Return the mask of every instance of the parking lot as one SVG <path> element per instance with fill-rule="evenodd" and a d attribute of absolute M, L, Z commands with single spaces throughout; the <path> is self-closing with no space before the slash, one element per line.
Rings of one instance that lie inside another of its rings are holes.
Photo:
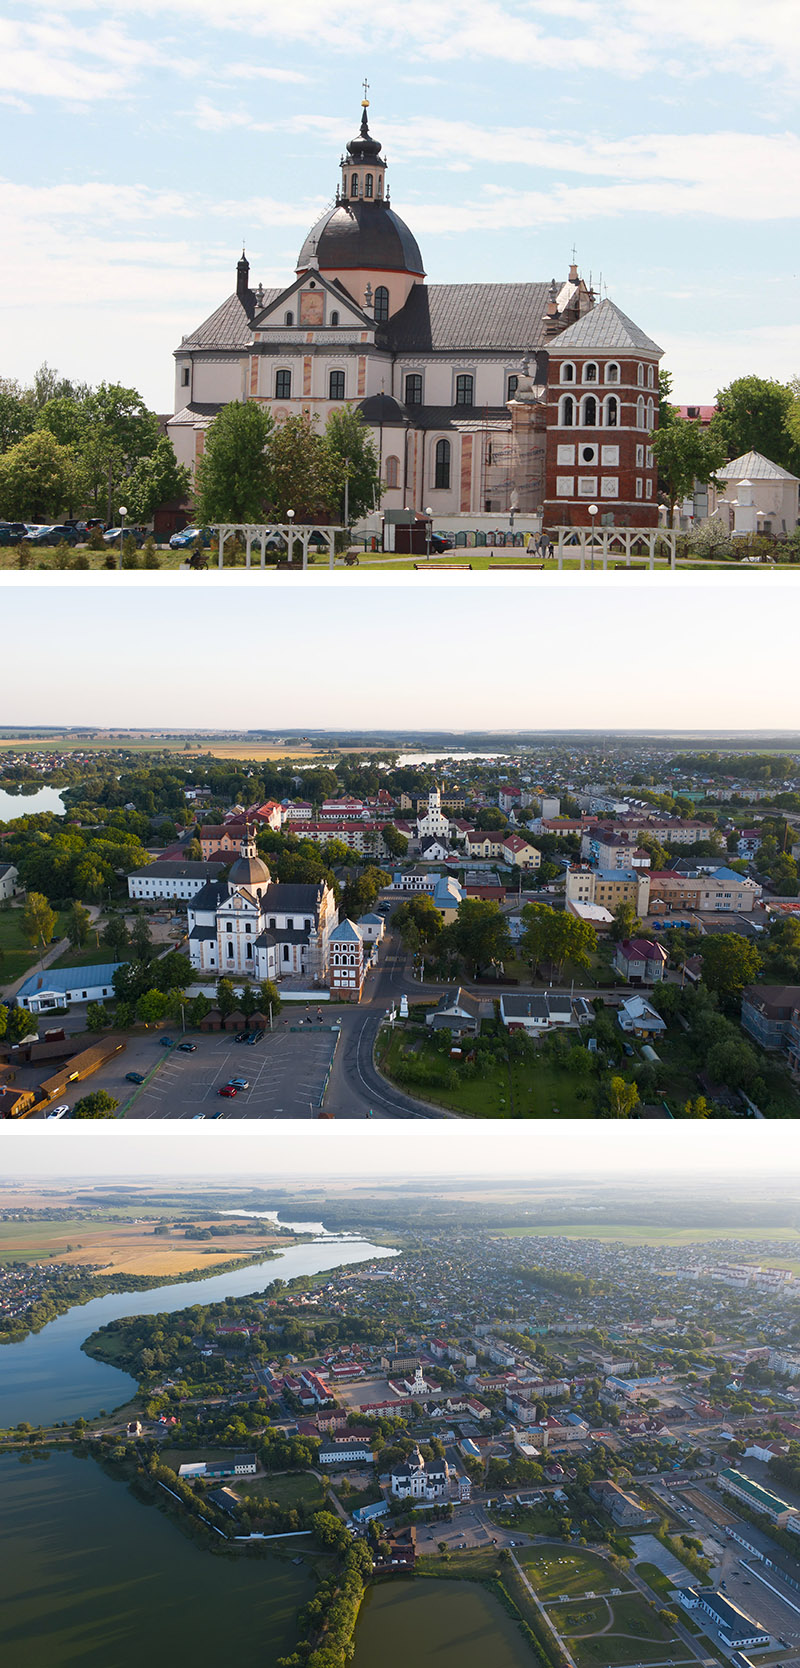
<path fill-rule="evenodd" d="M 338 1035 L 334 1029 L 303 1025 L 293 1030 L 293 1015 L 253 1046 L 236 1043 L 232 1034 L 191 1034 L 186 1040 L 196 1045 L 192 1053 L 161 1046 L 161 1031 L 130 1035 L 123 1052 L 88 1079 L 68 1086 L 58 1103 L 73 1106 L 82 1096 L 103 1089 L 119 1102 L 120 1115 L 133 1119 L 217 1117 L 238 1118 L 316 1117 Z M 218 1089 L 232 1076 L 246 1079 L 250 1087 L 229 1099 L 219 1096 Z M 43 1075 L 41 1066 L 20 1069 L 19 1082 L 37 1086 Z M 142 1086 L 129 1083 L 125 1078 L 133 1071 L 145 1078 Z M 176 1044 L 183 1040 L 179 1029 L 171 1033 Z"/>

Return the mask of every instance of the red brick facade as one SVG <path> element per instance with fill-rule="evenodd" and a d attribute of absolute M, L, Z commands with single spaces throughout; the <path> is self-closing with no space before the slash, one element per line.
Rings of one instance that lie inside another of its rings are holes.
<path fill-rule="evenodd" d="M 544 527 L 605 525 L 647 527 L 658 526 L 657 473 L 649 439 L 658 422 L 658 353 L 639 351 L 635 357 L 604 349 L 572 353 L 556 339 L 550 345 L 547 393 L 547 446 Z M 597 517 L 589 515 L 589 505 L 597 505 Z"/>

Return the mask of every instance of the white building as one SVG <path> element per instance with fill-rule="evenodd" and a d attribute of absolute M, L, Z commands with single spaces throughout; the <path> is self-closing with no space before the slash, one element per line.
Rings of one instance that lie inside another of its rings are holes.
<path fill-rule="evenodd" d="M 761 533 L 783 536 L 791 533 L 798 524 L 800 479 L 759 453 L 751 451 L 731 461 L 718 471 L 719 488 L 709 487 L 709 515 L 718 514 L 734 533 L 742 535 Z"/>
<path fill-rule="evenodd" d="M 413 1499 L 432 1503 L 447 1496 L 449 1471 L 446 1460 L 434 1458 L 426 1462 L 416 1447 L 407 1460 L 396 1464 L 391 1470 L 391 1491 L 398 1499 Z"/>
<path fill-rule="evenodd" d="M 211 881 L 215 880 L 226 864 L 219 862 L 157 860 L 146 867 L 132 872 L 128 876 L 129 898 L 136 900 L 157 900 L 189 902 Z"/>
<path fill-rule="evenodd" d="M 6 901 L 14 897 L 18 889 L 18 871 L 12 863 L 0 863 L 0 901 Z"/>
<path fill-rule="evenodd" d="M 214 977 L 236 975 L 262 981 L 304 975 L 317 984 L 327 983 L 329 967 L 329 941 L 337 921 L 334 894 L 325 882 L 310 884 L 273 883 L 268 867 L 257 855 L 255 839 L 248 828 L 242 840 L 240 857 L 232 866 L 227 880 L 209 882 L 193 898 L 188 909 L 189 953 L 193 968 Z"/>
<path fill-rule="evenodd" d="M 451 835 L 451 820 L 448 814 L 442 810 L 440 789 L 435 787 L 429 792 L 426 810 L 417 816 L 417 837 L 422 840 L 431 837 L 437 837 L 449 842 Z"/>
<path fill-rule="evenodd" d="M 16 1001 L 19 1006 L 35 1014 L 67 1009 L 73 1003 L 101 1002 L 114 997 L 113 979 L 116 972 L 127 963 L 117 962 L 77 968 L 52 968 L 29 976 L 17 991 Z"/>

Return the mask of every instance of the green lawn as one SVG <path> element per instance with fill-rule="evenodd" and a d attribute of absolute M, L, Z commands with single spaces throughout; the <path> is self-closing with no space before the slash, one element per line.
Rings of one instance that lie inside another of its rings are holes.
<path fill-rule="evenodd" d="M 430 1089 L 420 1084 L 397 1084 L 411 1093 L 469 1116 L 490 1117 L 576 1118 L 588 1116 L 587 1102 L 577 1096 L 582 1081 L 565 1070 L 556 1070 L 546 1063 L 497 1063 L 483 1076 L 473 1079 L 465 1076 L 454 1089 L 433 1085 Z M 416 1039 L 409 1038 L 400 1027 L 395 1027 L 390 1038 L 381 1038 L 377 1052 L 378 1063 L 384 1074 L 395 1082 L 396 1065 L 405 1052 L 413 1052 L 414 1059 L 439 1066 L 446 1058 L 424 1043 L 415 1047 Z M 449 1062 L 458 1071 L 457 1062 Z"/>
<path fill-rule="evenodd" d="M 50 965 L 61 969 L 82 967 L 97 964 L 113 963 L 117 958 L 116 954 L 108 945 L 100 932 L 98 941 L 98 930 L 92 927 L 87 944 L 82 950 L 74 950 L 71 945 Z"/>
<path fill-rule="evenodd" d="M 451 1577 L 456 1573 L 460 1579 L 485 1580 L 494 1576 L 500 1567 L 497 1549 L 468 1549 L 443 1556 L 440 1552 L 428 1553 L 423 1546 L 418 1551 L 417 1573 L 432 1577 Z M 430 1546 L 437 1546 L 434 1539 Z"/>
<path fill-rule="evenodd" d="M 293 1474 L 280 1474 L 254 1479 L 244 1479 L 235 1485 L 235 1490 L 240 1497 L 249 1496 L 255 1498 L 267 1499 L 287 1509 L 295 1508 L 302 1504 L 311 1510 L 321 1509 L 324 1502 L 324 1486 L 311 1474 Z"/>
<path fill-rule="evenodd" d="M 557 1543 L 550 1545 L 521 1548 L 517 1555 L 539 1597 L 545 1602 L 565 1596 L 578 1596 L 590 1591 L 599 1594 L 608 1593 L 614 1588 L 626 1588 L 626 1578 L 606 1560 L 588 1550 Z"/>
<path fill-rule="evenodd" d="M 13 907 L 0 910 L 0 987 L 11 984 L 29 969 L 38 965 L 38 952 L 30 948 L 21 932 L 22 909 Z M 60 914 L 57 920 L 53 935 L 55 941 L 65 933 L 66 915 Z"/>
<path fill-rule="evenodd" d="M 638 1593 L 626 1593 L 621 1596 L 610 1598 L 607 1603 L 580 1602 L 550 1607 L 550 1613 L 555 1624 L 581 1668 L 627 1668 L 642 1661 L 661 1662 L 690 1659 L 686 1650 Z"/>

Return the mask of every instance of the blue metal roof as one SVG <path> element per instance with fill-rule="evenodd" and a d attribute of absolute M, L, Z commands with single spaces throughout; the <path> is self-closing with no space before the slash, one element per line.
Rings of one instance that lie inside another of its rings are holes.
<path fill-rule="evenodd" d="M 127 962 L 114 962 L 80 967 L 47 969 L 31 974 L 17 992 L 17 1000 L 45 991 L 65 994 L 69 991 L 86 988 L 107 987 L 112 985 L 114 974 Z"/>

